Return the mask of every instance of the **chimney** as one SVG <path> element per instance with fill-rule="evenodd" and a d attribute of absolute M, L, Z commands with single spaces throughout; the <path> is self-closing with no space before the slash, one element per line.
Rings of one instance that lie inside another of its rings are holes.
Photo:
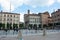
<path fill-rule="evenodd" d="M 30 14 L 30 10 L 28 10 L 28 14 Z"/>

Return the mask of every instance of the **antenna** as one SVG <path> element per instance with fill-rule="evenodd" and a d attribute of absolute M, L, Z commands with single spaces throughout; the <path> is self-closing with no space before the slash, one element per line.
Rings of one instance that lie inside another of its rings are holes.
<path fill-rule="evenodd" d="M 30 14 L 30 10 L 28 10 L 28 14 Z"/>
<path fill-rule="evenodd" d="M 11 12 L 11 1 L 10 3 L 10 14 Z"/>

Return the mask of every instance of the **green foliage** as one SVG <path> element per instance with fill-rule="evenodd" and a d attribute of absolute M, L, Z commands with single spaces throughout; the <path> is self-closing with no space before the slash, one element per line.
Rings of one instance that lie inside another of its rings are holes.
<path fill-rule="evenodd" d="M 46 28 L 48 26 L 45 24 L 44 23 L 43 28 Z"/>
<path fill-rule="evenodd" d="M 7 29 L 11 28 L 10 27 L 9 23 L 7 23 Z"/>
<path fill-rule="evenodd" d="M 12 23 L 8 24 L 10 23 L 7 23 L 7 29 L 12 29 L 11 24 Z"/>
<path fill-rule="evenodd" d="M 49 23 L 48 26 L 53 26 L 53 24 L 51 23 Z"/>
<path fill-rule="evenodd" d="M 0 30 L 2 26 L 2 23 L 0 23 Z"/>
<path fill-rule="evenodd" d="M 24 24 L 22 23 L 23 24 L 19 24 L 20 29 L 21 28 L 24 28 Z"/>
<path fill-rule="evenodd" d="M 59 22 L 57 23 L 56 24 L 56 25 L 60 25 L 60 22 Z"/>
<path fill-rule="evenodd" d="M 0 23 L 0 29 L 3 28 L 1 29 L 5 29 L 5 24 L 4 23 Z"/>
<path fill-rule="evenodd" d="M 49 23 L 47 29 L 52 29 L 53 25 L 53 23 Z"/>
<path fill-rule="evenodd" d="M 18 24 L 13 24 L 13 29 L 17 29 L 18 28 Z"/>
<path fill-rule="evenodd" d="M 2 29 L 5 29 L 5 24 L 3 22 L 2 27 Z"/>
<path fill-rule="evenodd" d="M 39 28 L 41 28 L 41 24 L 39 24 Z"/>
<path fill-rule="evenodd" d="M 33 25 L 31 24 L 29 24 L 29 29 L 32 29 Z"/>
<path fill-rule="evenodd" d="M 37 30 L 37 23 L 36 25 L 35 23 L 33 28 L 36 30 Z"/>

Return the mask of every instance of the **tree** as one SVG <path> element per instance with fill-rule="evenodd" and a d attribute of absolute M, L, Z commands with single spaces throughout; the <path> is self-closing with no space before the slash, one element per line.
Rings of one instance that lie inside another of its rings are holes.
<path fill-rule="evenodd" d="M 54 23 L 49 23 L 48 26 L 48 28 L 52 28 L 53 24 Z"/>
<path fill-rule="evenodd" d="M 13 24 L 13 30 L 18 32 L 18 24 Z"/>
<path fill-rule="evenodd" d="M 29 26 L 29 29 L 32 29 L 33 25 L 32 27 L 32 24 L 29 24 L 28 28 Z"/>
<path fill-rule="evenodd" d="M 12 25 L 11 27 L 12 24 L 11 23 L 7 23 L 7 29 L 12 29 Z"/>
<path fill-rule="evenodd" d="M 12 27 L 12 23 L 9 24 L 10 27 L 9 27 L 11 31 Z"/>
<path fill-rule="evenodd" d="M 3 22 L 2 27 L 3 31 L 5 28 L 5 24 Z"/>
<path fill-rule="evenodd" d="M 0 23 L 0 30 L 2 26 L 2 23 Z"/>
<path fill-rule="evenodd" d="M 2 24 L 2 28 L 5 32 L 7 32 L 7 29 L 5 29 L 5 26 L 6 24 L 4 23 Z M 7 34 L 7 33 L 6 33 Z"/>
<path fill-rule="evenodd" d="M 57 22 L 55 27 L 59 29 L 60 29 L 60 22 Z"/>
<path fill-rule="evenodd" d="M 53 26 L 53 24 L 51 23 L 49 23 L 48 26 Z"/>
<path fill-rule="evenodd" d="M 60 22 L 59 22 L 57 23 L 56 24 L 56 25 L 60 25 Z"/>
<path fill-rule="evenodd" d="M 33 28 L 36 30 L 37 30 L 37 23 L 36 25 L 35 23 Z"/>
<path fill-rule="evenodd" d="M 13 24 L 13 28 L 14 32 L 16 30 L 18 30 L 18 24 Z"/>
<path fill-rule="evenodd" d="M 44 23 L 43 28 L 46 28 L 48 26 L 45 24 Z"/>
<path fill-rule="evenodd" d="M 10 25 L 11 24 L 7 23 L 7 29 L 10 29 Z"/>
<path fill-rule="evenodd" d="M 24 24 L 22 23 L 23 24 L 19 24 L 19 28 L 24 28 Z"/>
<path fill-rule="evenodd" d="M 41 28 L 41 24 L 39 24 L 39 28 Z"/>

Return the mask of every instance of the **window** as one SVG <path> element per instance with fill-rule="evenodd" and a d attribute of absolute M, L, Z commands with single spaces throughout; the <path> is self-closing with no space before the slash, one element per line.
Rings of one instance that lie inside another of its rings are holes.
<path fill-rule="evenodd" d="M 6 20 L 9 21 L 9 19 Z"/>
<path fill-rule="evenodd" d="M 12 15 L 9 16 L 12 17 Z"/>
<path fill-rule="evenodd" d="M 6 16 L 9 17 L 9 15 Z"/>
<path fill-rule="evenodd" d="M 15 15 L 14 16 L 15 18 Z"/>
<path fill-rule="evenodd" d="M 55 17 L 56 19 L 56 16 Z"/>
<path fill-rule="evenodd" d="M 12 21 L 12 19 L 9 20 Z"/>
<path fill-rule="evenodd" d="M 58 14 L 57 17 L 59 16 Z"/>
<path fill-rule="evenodd" d="M 57 19 L 53 20 L 56 21 L 56 20 Z"/>
<path fill-rule="evenodd" d="M 32 23 L 32 21 L 29 22 Z"/>

